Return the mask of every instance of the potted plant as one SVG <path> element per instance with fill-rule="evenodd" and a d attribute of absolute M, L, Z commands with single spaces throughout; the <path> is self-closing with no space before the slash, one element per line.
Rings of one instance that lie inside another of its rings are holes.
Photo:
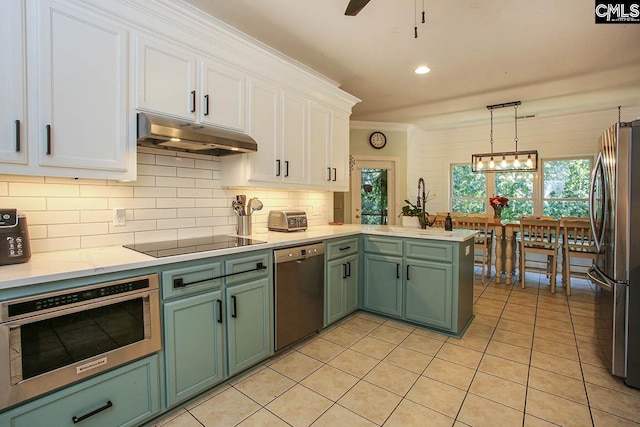
<path fill-rule="evenodd" d="M 501 217 L 502 211 L 505 207 L 509 207 L 508 203 L 509 199 L 505 197 L 501 196 L 495 196 L 490 198 L 490 203 L 494 210 L 494 218 L 499 220 Z"/>
<path fill-rule="evenodd" d="M 433 222 L 429 222 L 429 213 L 425 212 L 424 218 L 422 214 L 423 213 L 422 208 L 412 203 L 407 199 L 405 199 L 406 205 L 402 207 L 402 210 L 398 217 L 411 218 L 415 218 L 415 221 L 407 221 L 403 220 L 403 225 L 407 225 L 408 223 L 413 222 L 412 226 L 419 226 L 422 228 L 423 224 L 423 220 L 426 219 L 426 225 L 429 226 L 433 224 Z"/>

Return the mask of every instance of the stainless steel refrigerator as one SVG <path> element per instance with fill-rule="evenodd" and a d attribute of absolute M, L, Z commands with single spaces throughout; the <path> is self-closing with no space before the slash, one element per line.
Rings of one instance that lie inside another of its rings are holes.
<path fill-rule="evenodd" d="M 593 171 L 591 183 L 590 208 L 591 225 L 600 254 L 588 274 L 596 288 L 596 329 L 598 341 L 603 359 L 613 374 L 624 378 L 627 385 L 640 389 L 640 119 L 632 122 L 614 124 L 600 137 L 600 151 Z"/>

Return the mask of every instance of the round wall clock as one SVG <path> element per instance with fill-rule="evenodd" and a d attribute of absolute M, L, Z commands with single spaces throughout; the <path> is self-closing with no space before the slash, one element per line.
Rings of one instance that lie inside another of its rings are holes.
<path fill-rule="evenodd" d="M 386 145 L 387 141 L 386 135 L 381 132 L 377 131 L 371 134 L 369 138 L 370 145 L 374 148 L 379 149 L 383 148 Z"/>

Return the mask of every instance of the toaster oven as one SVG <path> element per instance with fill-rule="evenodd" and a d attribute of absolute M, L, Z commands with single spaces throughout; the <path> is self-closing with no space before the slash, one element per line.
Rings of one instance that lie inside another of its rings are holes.
<path fill-rule="evenodd" d="M 305 211 L 291 211 L 273 210 L 269 212 L 268 221 L 268 229 L 274 231 L 288 232 L 295 231 L 302 231 L 307 229 L 307 217 Z"/>

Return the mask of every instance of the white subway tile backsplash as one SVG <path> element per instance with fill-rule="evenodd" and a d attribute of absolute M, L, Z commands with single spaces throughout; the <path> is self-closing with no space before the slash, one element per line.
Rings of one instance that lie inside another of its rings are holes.
<path fill-rule="evenodd" d="M 0 206 L 14 208 L 26 213 L 29 225 L 32 253 L 95 247 L 205 236 L 213 234 L 235 234 L 237 221 L 231 203 L 236 194 L 244 194 L 248 198 L 257 197 L 264 202 L 264 210 L 255 212 L 252 217 L 254 226 L 266 227 L 269 209 L 308 209 L 310 224 L 326 224 L 328 216 L 327 207 L 330 193 L 264 189 L 251 187 L 227 189 L 222 187 L 219 159 L 211 156 L 173 152 L 138 147 L 138 175 L 136 181 L 91 180 L 85 179 L 37 177 L 13 175 L 0 175 Z M 126 226 L 113 226 L 113 212 L 115 208 L 125 208 Z"/>
<path fill-rule="evenodd" d="M 52 224 L 48 226 L 48 237 L 51 238 L 66 237 L 105 234 L 109 233 L 108 225 L 105 223 L 82 223 L 78 224 Z"/>
<path fill-rule="evenodd" d="M 191 188 L 195 187 L 195 183 L 194 179 L 190 178 L 179 178 L 159 176 L 156 179 L 156 187 L 173 187 L 177 188 L 180 187 L 187 188 Z"/>
<path fill-rule="evenodd" d="M 134 193 L 135 197 L 140 198 L 145 198 L 168 197 L 176 197 L 177 193 L 176 188 L 160 187 L 134 187 Z"/>
<path fill-rule="evenodd" d="M 195 164 L 195 159 L 188 158 L 182 157 L 173 157 L 161 155 L 156 155 L 156 165 L 167 166 L 174 166 L 180 168 L 186 168 L 193 169 Z"/>
<path fill-rule="evenodd" d="M 133 210 L 133 215 L 134 219 L 138 220 L 151 219 L 156 219 L 177 218 L 177 209 L 157 209 L 137 209 Z"/>
<path fill-rule="evenodd" d="M 158 198 L 156 203 L 158 208 L 190 208 L 195 207 L 195 199 L 183 198 Z"/>
<path fill-rule="evenodd" d="M 177 188 L 177 197 L 181 198 L 185 197 L 196 198 L 209 198 L 213 197 L 213 189 L 206 189 L 184 188 Z"/>
<path fill-rule="evenodd" d="M 76 197 L 80 195 L 79 190 L 79 186 L 76 184 L 72 185 L 37 183 L 24 183 L 18 182 L 16 183 L 9 183 L 9 195 L 16 197 L 35 197 L 33 196 L 42 197 L 52 196 L 57 197 Z"/>
<path fill-rule="evenodd" d="M 138 164 L 137 168 L 137 172 L 138 176 L 143 175 L 150 175 L 158 177 L 162 176 L 167 177 L 176 177 L 176 167 L 139 164 Z"/>
<path fill-rule="evenodd" d="M 93 210 L 108 209 L 108 198 L 76 198 L 68 197 L 62 198 L 48 197 L 46 209 L 49 210 Z"/>
<path fill-rule="evenodd" d="M 195 223 L 195 218 L 178 218 L 174 219 L 163 219 L 157 220 L 156 225 L 157 230 L 165 229 L 179 229 L 195 227 L 196 221 Z"/>

